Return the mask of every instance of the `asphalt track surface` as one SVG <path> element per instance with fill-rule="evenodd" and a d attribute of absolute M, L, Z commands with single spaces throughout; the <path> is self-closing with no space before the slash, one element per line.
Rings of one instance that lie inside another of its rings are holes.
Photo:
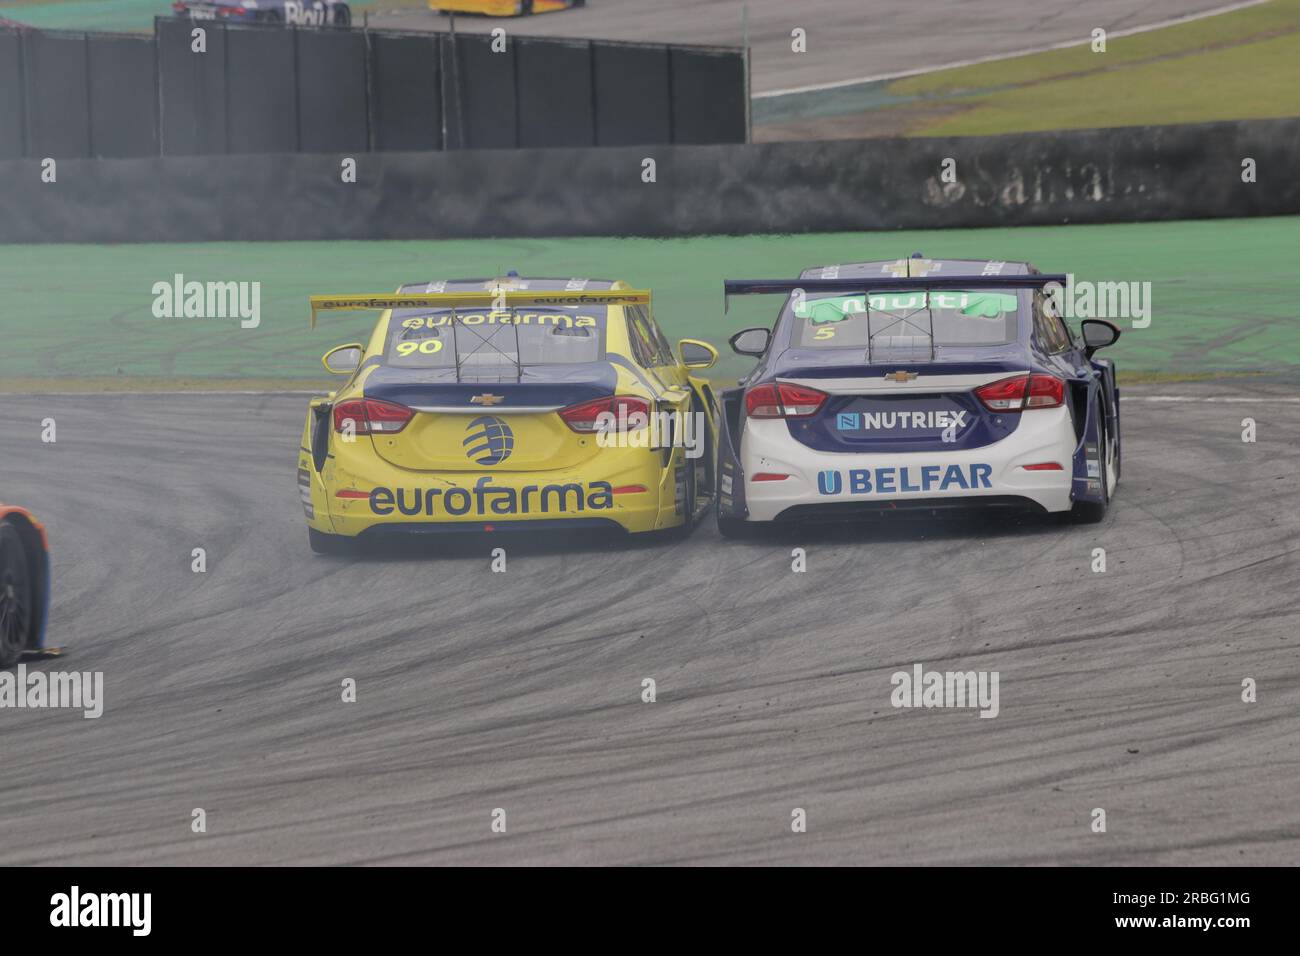
<path fill-rule="evenodd" d="M 521 19 L 457 15 L 457 31 L 486 32 L 499 27 L 518 35 L 572 37 L 739 46 L 743 42 L 742 9 L 747 3 L 754 94 L 926 68 L 988 56 L 1003 56 L 1071 40 L 1088 42 L 1095 27 L 1119 32 L 1228 6 L 1227 0 L 1041 0 L 1031 4 L 1019 0 L 805 0 L 588 0 L 588 6 Z M 422 8 L 384 11 L 382 1 L 369 22 L 377 29 L 446 30 L 449 19 Z M 797 27 L 807 31 L 807 53 L 793 53 L 791 31 Z"/>
<path fill-rule="evenodd" d="M 907 523 L 812 532 L 737 544 L 719 539 L 710 519 L 687 540 L 447 538 L 343 559 L 309 552 L 293 474 L 305 399 L 292 396 L 5 396 L 0 438 L 4 498 L 32 506 L 50 526 L 56 583 L 50 638 L 69 653 L 28 667 L 105 672 L 105 714 L 93 721 L 74 711 L 0 709 L 0 864 L 903 863 L 1295 864 L 1300 861 L 1300 679 L 1297 576 L 1300 407 L 1294 383 L 1242 380 L 1125 389 L 1125 476 L 1108 518 L 1099 526 L 974 521 Z M 998 670 L 1001 713 L 892 708 L 890 675 L 918 663 L 935 670 Z M 507 572 L 489 572 L 490 547 L 506 547 Z M 1241 442 L 1241 419 L 1257 419 L 1258 443 Z M 41 419 L 56 419 L 57 443 L 40 443 Z M 791 548 L 807 549 L 807 572 L 791 572 Z M 790 832 L 794 807 L 807 810 L 808 833 Z M 207 549 L 207 573 L 191 572 L 193 547 Z M 1107 833 L 1089 831 L 1095 807 L 1107 809 Z M 1245 677 L 1258 681 L 1258 703 L 1240 701 Z M 1236 401 L 1152 401 L 1171 392 L 1185 399 L 1232 395 Z M 507 833 L 490 832 L 493 808 L 506 809 Z M 1093 548 L 1107 549 L 1108 571 L 1090 571 Z M 207 811 L 207 833 L 191 833 L 192 809 Z M 341 702 L 341 681 L 357 680 L 358 702 Z M 657 681 L 657 702 L 640 701 L 645 677 Z"/>

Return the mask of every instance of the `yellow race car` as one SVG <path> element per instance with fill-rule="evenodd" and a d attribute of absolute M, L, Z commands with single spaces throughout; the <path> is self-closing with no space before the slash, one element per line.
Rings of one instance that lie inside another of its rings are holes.
<path fill-rule="evenodd" d="M 609 527 L 634 532 L 690 528 L 712 502 L 719 408 L 709 383 L 692 373 L 713 366 L 718 352 L 704 341 L 681 339 L 676 355 L 651 314 L 651 293 L 609 280 L 521 278 L 513 272 L 502 278 L 407 284 L 391 295 L 311 296 L 313 328 L 321 311 L 382 310 L 368 342 L 334 347 L 321 359 L 329 371 L 349 377 L 337 391 L 311 401 L 301 441 L 297 477 L 312 549 L 320 554 L 340 550 L 355 539 L 391 533 Z"/>
<path fill-rule="evenodd" d="M 525 16 L 532 14 L 557 11 L 585 5 L 585 0 L 428 0 L 429 9 L 435 13 L 474 13 L 492 16 L 512 17 Z"/>

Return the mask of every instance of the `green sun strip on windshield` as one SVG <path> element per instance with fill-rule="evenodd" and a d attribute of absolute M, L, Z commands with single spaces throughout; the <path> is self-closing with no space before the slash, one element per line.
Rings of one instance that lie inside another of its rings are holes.
<path fill-rule="evenodd" d="M 929 292 L 929 305 L 933 310 L 955 312 L 963 316 L 995 319 L 1017 310 L 1017 295 L 998 292 L 967 292 L 954 290 Z M 796 317 L 810 320 L 814 324 L 838 322 L 867 311 L 863 296 L 841 296 L 815 299 L 804 298 L 796 302 L 793 310 Z M 869 302 L 872 312 L 910 312 L 925 309 L 927 305 L 925 292 L 878 294 L 870 296 Z"/>

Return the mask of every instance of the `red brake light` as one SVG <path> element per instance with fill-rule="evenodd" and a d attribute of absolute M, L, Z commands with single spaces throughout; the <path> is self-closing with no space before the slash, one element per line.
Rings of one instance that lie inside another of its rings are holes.
<path fill-rule="evenodd" d="M 347 421 L 353 421 L 354 435 L 387 434 L 400 432 L 415 414 L 413 410 L 399 404 L 368 398 L 366 399 L 353 399 L 338 403 L 333 410 L 334 429 L 338 432 L 343 433 Z"/>
<path fill-rule="evenodd" d="M 615 431 L 629 432 L 638 430 L 648 425 L 650 410 L 649 402 L 639 397 L 629 396 L 610 396 L 587 401 L 561 410 L 558 414 L 573 431 L 583 433 L 590 433 L 597 430 L 597 421 L 600 415 L 607 413 L 615 417 Z M 629 420 L 635 415 L 643 416 L 635 422 Z"/>
<path fill-rule="evenodd" d="M 745 397 L 747 416 L 754 418 L 779 418 L 782 414 L 775 384 L 768 383 L 755 386 L 746 392 Z"/>
<path fill-rule="evenodd" d="M 1022 408 L 1027 376 L 1004 379 L 975 388 L 975 396 L 991 411 L 1018 411 Z"/>
<path fill-rule="evenodd" d="M 828 397 L 826 393 L 813 388 L 785 383 L 769 383 L 756 386 L 747 391 L 745 396 L 747 415 L 754 418 L 800 418 L 812 416 L 818 412 Z"/>
<path fill-rule="evenodd" d="M 1063 380 L 1050 375 L 1035 374 L 1004 379 L 974 389 L 975 396 L 992 412 L 1019 412 L 1025 409 L 1057 407 L 1063 404 L 1065 384 Z"/>
<path fill-rule="evenodd" d="M 1063 380 L 1049 375 L 1032 375 L 1030 379 L 1025 405 L 1026 408 L 1057 407 L 1063 404 L 1065 384 Z"/>

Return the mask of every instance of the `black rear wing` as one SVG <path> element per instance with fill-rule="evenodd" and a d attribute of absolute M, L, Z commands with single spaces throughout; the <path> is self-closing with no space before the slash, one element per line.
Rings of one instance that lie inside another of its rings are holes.
<path fill-rule="evenodd" d="M 729 300 L 732 295 L 790 294 L 799 289 L 808 294 L 821 293 L 866 294 L 870 292 L 944 290 L 1017 289 L 1039 289 L 1051 283 L 1066 286 L 1067 276 L 1063 274 L 1028 274 L 1010 276 L 982 275 L 931 277 L 879 277 L 783 279 L 724 279 L 724 311 L 729 310 Z"/>

